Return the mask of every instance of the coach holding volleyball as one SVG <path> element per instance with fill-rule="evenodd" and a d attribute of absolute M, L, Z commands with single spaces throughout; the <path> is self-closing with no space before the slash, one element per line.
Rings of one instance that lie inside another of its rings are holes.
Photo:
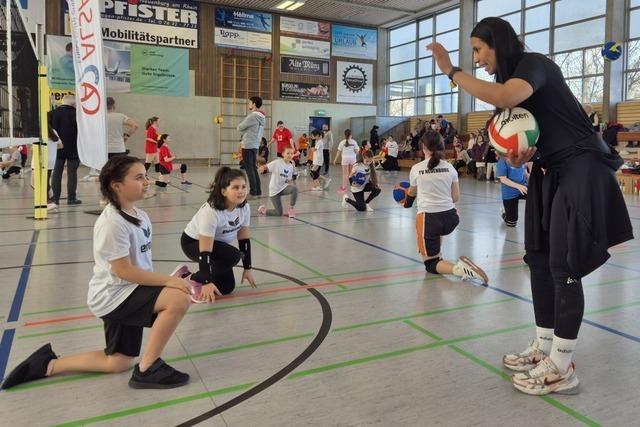
<path fill-rule="evenodd" d="M 512 379 L 513 385 L 525 394 L 540 395 L 551 393 L 577 393 L 579 383 L 572 357 L 584 311 L 584 298 L 581 278 L 603 265 L 609 257 L 608 248 L 633 238 L 632 228 L 626 206 L 614 173 L 624 163 L 617 153 L 611 150 L 593 129 L 578 100 L 574 97 L 557 65 L 543 54 L 524 52 L 524 46 L 509 23 L 502 19 L 490 17 L 479 22 L 472 31 L 470 41 L 476 64 L 495 77 L 495 82 L 483 81 L 452 65 L 447 49 L 438 43 L 428 45 L 440 70 L 461 88 L 473 96 L 496 107 L 498 111 L 518 106 L 527 109 L 537 120 L 540 130 L 537 146 L 518 153 L 510 152 L 506 157 L 516 167 L 532 159 L 537 148 L 539 156 L 533 163 L 525 212 L 525 240 L 526 258 L 531 274 L 531 285 L 536 325 L 536 338 L 523 352 L 505 355 L 502 361 L 506 367 L 516 372 Z"/>

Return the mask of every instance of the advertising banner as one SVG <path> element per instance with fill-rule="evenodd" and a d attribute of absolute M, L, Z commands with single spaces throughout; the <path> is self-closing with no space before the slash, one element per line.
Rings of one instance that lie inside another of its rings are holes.
<path fill-rule="evenodd" d="M 319 21 L 313 21 L 282 16 L 280 18 L 280 35 L 286 35 L 299 36 L 329 41 L 331 38 L 331 25 L 329 22 Z"/>
<path fill-rule="evenodd" d="M 329 86 L 325 85 L 306 83 L 288 82 L 282 81 L 280 85 L 280 99 L 289 99 L 321 101 L 325 102 L 329 101 Z"/>
<path fill-rule="evenodd" d="M 336 73 L 337 83 L 337 102 L 365 104 L 373 104 L 373 65 L 369 64 L 346 62 L 338 61 Z"/>
<path fill-rule="evenodd" d="M 353 27 L 334 24 L 332 27 L 332 55 L 345 57 L 376 60 L 377 58 L 377 30 L 368 28 Z"/>
<path fill-rule="evenodd" d="M 281 36 L 280 39 L 280 55 L 299 56 L 326 59 L 330 59 L 331 51 L 331 44 L 328 42 L 291 37 Z"/>
<path fill-rule="evenodd" d="M 330 73 L 330 62 L 327 60 L 308 58 L 302 58 L 285 56 L 281 56 L 281 73 L 285 73 L 303 75 L 323 76 L 328 77 Z"/>

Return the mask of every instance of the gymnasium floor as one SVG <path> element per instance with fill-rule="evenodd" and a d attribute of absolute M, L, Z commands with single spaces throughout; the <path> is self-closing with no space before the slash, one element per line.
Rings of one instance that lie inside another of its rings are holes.
<path fill-rule="evenodd" d="M 487 270 L 492 283 L 488 289 L 452 278 L 427 275 L 417 255 L 414 234 L 414 211 L 396 207 L 390 194 L 391 183 L 406 179 L 407 173 L 382 177 L 384 190 L 371 213 L 357 213 L 340 206 L 338 168 L 332 167 L 333 181 L 329 192 L 309 192 L 308 178 L 301 178 L 297 218 L 252 218 L 253 260 L 259 285 L 257 290 L 241 285 L 233 295 L 210 306 L 193 305 L 167 347 L 163 358 L 193 378 L 186 387 L 161 391 L 137 391 L 127 388 L 130 372 L 118 375 L 75 374 L 37 382 L 0 393 L 1 424 L 13 426 L 66 425 L 176 425 L 194 419 L 211 426 L 478 425 L 636 425 L 639 413 L 640 280 L 640 241 L 631 241 L 613 249 L 609 263 L 585 279 L 586 313 L 575 358 L 582 391 L 576 396 L 531 397 L 515 392 L 499 362 L 504 351 L 524 349 L 534 330 L 528 271 L 522 262 L 524 202 L 521 206 L 521 225 L 509 230 L 499 223 L 500 193 L 499 184 L 461 180 L 460 226 L 443 244 L 446 259 L 465 254 Z M 78 183 L 82 206 L 66 207 L 42 224 L 30 220 L 32 200 L 27 179 L 0 183 L 0 323 L 4 331 L 0 345 L 0 368 L 10 369 L 39 346 L 51 341 L 55 352 L 62 355 L 104 347 L 101 322 L 90 314 L 85 304 L 87 285 L 92 273 L 92 226 L 97 217 L 83 211 L 99 209 L 96 183 Z M 147 211 L 154 224 L 153 254 L 155 270 L 168 273 L 185 258 L 179 246 L 180 232 L 206 197 L 204 189 L 215 169 L 200 168 L 189 175 L 194 184 L 187 191 L 173 186 L 138 205 Z M 640 222 L 639 199 L 627 197 L 633 224 Z M 251 201 L 255 217 L 258 203 Z"/>

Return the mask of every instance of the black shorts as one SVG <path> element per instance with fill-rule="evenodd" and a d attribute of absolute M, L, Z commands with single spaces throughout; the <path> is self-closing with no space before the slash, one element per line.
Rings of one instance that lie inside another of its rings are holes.
<path fill-rule="evenodd" d="M 171 173 L 171 171 L 170 171 L 160 164 L 159 169 L 159 171 L 161 175 L 170 175 Z"/>
<path fill-rule="evenodd" d="M 132 357 L 139 357 L 142 341 L 144 327 L 152 327 L 157 315 L 154 311 L 155 303 L 163 288 L 164 287 L 138 286 L 130 296 L 114 310 L 103 317 L 106 346 L 104 352 L 108 355 L 119 353 Z"/>
<path fill-rule="evenodd" d="M 418 213 L 416 219 L 416 224 L 417 244 L 419 252 L 425 257 L 433 257 L 439 255 L 441 250 L 441 237 L 449 234 L 454 231 L 459 223 L 459 217 L 455 209 L 434 213 Z"/>
<path fill-rule="evenodd" d="M 310 175 L 314 181 L 318 179 L 320 175 L 320 171 L 321 167 L 318 167 L 317 171 L 315 166 L 314 165 L 310 171 Z"/>

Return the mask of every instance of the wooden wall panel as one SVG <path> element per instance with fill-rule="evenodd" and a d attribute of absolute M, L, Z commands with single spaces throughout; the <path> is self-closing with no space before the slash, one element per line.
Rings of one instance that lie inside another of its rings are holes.
<path fill-rule="evenodd" d="M 636 101 L 630 101 L 626 102 L 617 104 L 617 121 L 626 127 L 630 127 L 635 123 L 640 121 L 640 102 Z"/>

